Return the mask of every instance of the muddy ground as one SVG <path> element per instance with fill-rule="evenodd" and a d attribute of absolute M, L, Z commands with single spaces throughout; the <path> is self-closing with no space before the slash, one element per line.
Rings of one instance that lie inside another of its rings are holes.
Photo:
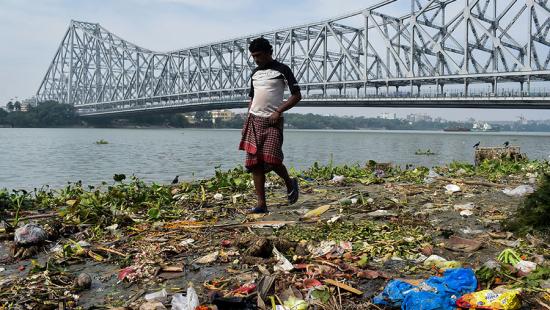
<path fill-rule="evenodd" d="M 63 225 L 59 215 L 21 221 L 49 225 L 63 231 L 58 238 L 30 248 L 14 247 L 13 232 L 0 233 L 0 309 L 43 309 L 124 307 L 138 309 L 145 301 L 145 294 L 165 289 L 169 296 L 161 301 L 169 308 L 171 295 L 182 292 L 192 283 L 202 304 L 208 304 L 220 296 L 236 296 L 256 304 L 256 293 L 234 291 L 243 285 L 257 283 L 261 277 L 275 276 L 272 294 L 281 297 L 289 287 L 306 299 L 312 278 L 324 284 L 333 298 L 318 309 L 382 309 L 371 303 L 373 296 L 379 293 L 390 279 L 424 279 L 442 272 L 438 267 L 421 262 L 428 256 L 437 255 L 475 270 L 507 248 L 514 248 L 527 260 L 536 261 L 543 267 L 549 254 L 548 240 L 536 235 L 522 237 L 503 231 L 502 221 L 511 218 L 525 198 L 505 195 L 502 190 L 524 184 L 534 186 L 532 178 L 523 172 L 491 181 L 478 175 L 455 175 L 411 182 L 394 179 L 382 180 L 381 184 L 363 184 L 351 178 L 338 182 L 300 177 L 301 195 L 297 204 L 287 205 L 285 191 L 275 178 L 271 178 L 268 189 L 269 214 L 263 215 L 247 215 L 246 210 L 256 204 L 252 189 L 215 196 L 216 192 L 205 192 L 200 204 L 196 203 L 177 186 L 171 187 L 174 203 L 182 209 L 177 217 L 145 221 L 134 221 L 131 225 L 103 228 L 101 238 L 91 232 L 91 225 Z M 527 291 L 522 299 L 524 309 L 546 309 L 542 287 Z M 277 261 L 273 254 L 274 246 L 294 265 L 292 271 L 274 271 Z M 73 279 L 81 273 L 88 273 L 92 279 L 91 288 L 78 289 Z M 59 251 L 60 247 L 73 244 L 68 240 L 89 242 L 81 251 Z M 48 214 L 52 210 L 35 210 L 20 213 L 24 217 Z M 361 291 L 354 293 L 325 281 L 331 279 Z M 329 204 L 328 210 L 316 217 L 307 212 Z M 506 278 L 500 283 L 488 283 L 493 287 L 501 284 L 518 285 L 517 281 Z M 449 184 L 456 184 L 461 190 L 452 193 L 445 188 Z"/>

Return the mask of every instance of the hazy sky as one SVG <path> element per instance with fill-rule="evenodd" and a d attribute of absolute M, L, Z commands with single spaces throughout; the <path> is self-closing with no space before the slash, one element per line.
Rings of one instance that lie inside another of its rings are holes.
<path fill-rule="evenodd" d="M 34 95 L 67 28 L 71 19 L 98 23 L 126 40 L 155 51 L 166 51 L 228 39 L 288 26 L 320 20 L 367 7 L 381 0 L 0 0 L 0 107 L 12 98 L 22 99 Z M 410 113 L 426 113 L 452 120 L 472 118 L 489 120 L 514 120 L 521 114 L 529 119 L 550 119 L 550 110 L 537 111 L 513 110 L 409 109 L 360 108 L 327 108 L 311 109 L 301 108 L 296 111 L 330 114 L 376 116 L 383 112 L 397 113 L 400 117 Z"/>

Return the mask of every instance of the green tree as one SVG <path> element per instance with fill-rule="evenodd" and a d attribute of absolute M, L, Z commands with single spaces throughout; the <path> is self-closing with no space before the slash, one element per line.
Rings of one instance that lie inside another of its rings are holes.
<path fill-rule="evenodd" d="M 12 105 L 14 106 L 14 110 L 17 111 L 21 111 L 21 103 L 18 101 L 17 101 Z"/>
<path fill-rule="evenodd" d="M 208 111 L 196 111 L 195 114 L 196 123 L 198 127 L 208 128 L 212 127 L 213 123 L 212 122 L 212 116 L 210 112 Z"/>
<path fill-rule="evenodd" d="M 6 106 L 6 108 L 7 108 L 9 112 L 13 112 L 14 108 L 14 105 L 12 101 L 9 101 Z"/>
<path fill-rule="evenodd" d="M 8 112 L 5 110 L 0 108 L 0 124 L 7 124 L 6 117 L 8 116 Z"/>

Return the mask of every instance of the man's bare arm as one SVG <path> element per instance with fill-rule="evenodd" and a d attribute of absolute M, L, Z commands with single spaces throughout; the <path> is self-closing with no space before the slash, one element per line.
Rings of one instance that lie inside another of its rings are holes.
<path fill-rule="evenodd" d="M 270 117 L 270 121 L 275 124 L 279 119 L 282 113 L 294 107 L 302 98 L 301 94 L 299 91 L 295 94 L 292 94 L 275 112 L 274 111 Z"/>
<path fill-rule="evenodd" d="M 280 114 L 292 108 L 302 99 L 301 92 L 298 91 L 297 93 L 290 96 L 287 101 L 284 102 L 277 110 L 278 113 Z"/>

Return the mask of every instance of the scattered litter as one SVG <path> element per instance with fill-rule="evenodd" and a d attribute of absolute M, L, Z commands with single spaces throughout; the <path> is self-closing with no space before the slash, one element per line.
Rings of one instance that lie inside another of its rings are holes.
<path fill-rule="evenodd" d="M 490 309 L 513 310 L 521 308 L 521 303 L 519 296 L 522 290 L 516 289 L 512 290 L 509 290 L 499 294 L 492 290 L 484 290 L 464 295 L 457 300 L 456 305 L 462 308 L 475 309 Z"/>
<path fill-rule="evenodd" d="M 268 227 L 277 229 L 282 227 L 288 224 L 292 224 L 296 222 L 294 221 L 259 221 L 255 222 L 250 222 L 241 224 L 238 226 L 245 226 L 256 228 L 263 228 Z"/>
<path fill-rule="evenodd" d="M 525 274 L 528 274 L 532 272 L 537 269 L 537 264 L 533 262 L 529 261 L 521 260 L 515 264 L 514 265 L 515 268 L 519 270 Z"/>
<path fill-rule="evenodd" d="M 321 215 L 330 209 L 331 205 L 324 205 L 309 211 L 302 217 L 307 219 L 308 218 L 317 217 Z"/>
<path fill-rule="evenodd" d="M 348 285 L 338 281 L 331 279 L 327 279 L 323 281 L 328 284 L 333 285 L 350 292 L 358 295 L 362 295 L 363 293 L 363 292 Z"/>
<path fill-rule="evenodd" d="M 502 221 L 512 217 L 515 207 L 523 203 L 523 199 L 506 199 L 500 191 L 508 184 L 528 184 L 526 173 L 543 170 L 538 162 L 531 167 L 518 161 L 512 167 L 500 162 L 497 170 L 491 166 L 457 163 L 450 167 L 385 170 L 385 179 L 375 178 L 376 165 L 349 167 L 317 167 L 301 174 L 303 198 L 296 208 L 276 207 L 286 203 L 285 188 L 274 173 L 265 176 L 275 187 L 268 191 L 273 206 L 265 221 L 243 214 L 255 203 L 253 186 L 249 186 L 250 175 L 240 168 L 228 173 L 217 173 L 215 178 L 165 186 L 132 180 L 101 185 L 90 191 L 73 184 L 57 193 L 39 198 L 26 198 L 25 205 L 19 214 L 20 222 L 39 217 L 39 224 L 48 236 L 42 247 L 19 247 L 8 241 L 14 240 L 13 216 L 17 214 L 12 201 L 3 209 L 12 192 L 0 190 L 0 218 L 0 237 L 4 252 L 0 257 L 0 303 L 28 309 L 40 307 L 39 301 L 47 305 L 86 306 L 93 292 L 108 294 L 112 274 L 118 274 L 117 291 L 124 295 L 123 306 L 136 310 L 153 294 L 159 297 L 144 304 L 141 309 L 166 309 L 185 309 L 189 295 L 181 283 L 190 277 L 202 284 L 201 292 L 207 300 L 201 307 L 198 300 L 188 309 L 205 310 L 216 305 L 220 309 L 285 309 L 305 307 L 357 309 L 370 303 L 386 280 L 397 274 L 408 277 L 397 288 L 408 286 L 407 290 L 401 290 L 401 305 L 406 309 L 430 308 L 443 309 L 464 292 L 455 292 L 453 298 L 438 293 L 441 287 L 455 287 L 460 281 L 420 279 L 430 272 L 449 276 L 446 272 L 467 266 L 475 267 L 480 289 L 492 288 L 494 294 L 503 294 L 511 287 L 523 287 L 524 308 L 536 308 L 538 300 L 550 303 L 540 291 L 549 288 L 546 239 L 537 234 L 522 236 L 506 231 Z M 444 194 L 446 184 L 463 187 L 451 196 Z M 332 184 L 333 174 L 344 175 L 345 186 Z M 105 300 L 99 307 L 119 305 L 117 298 Z M 52 216 L 45 217 L 48 206 L 57 207 Z M 302 219 L 279 221 L 271 218 L 292 219 L 300 215 Z M 80 294 L 91 283 L 94 290 Z M 426 174 L 430 178 L 433 184 L 422 182 Z M 502 245 L 509 248 L 499 255 Z M 476 249 L 485 246 L 481 254 Z"/>
<path fill-rule="evenodd" d="M 396 214 L 390 211 L 384 210 L 378 210 L 371 212 L 367 213 L 367 216 L 376 218 L 381 217 L 397 216 L 396 215 Z"/>
<path fill-rule="evenodd" d="M 333 251 L 334 247 L 336 246 L 336 242 L 332 241 L 326 241 L 326 240 L 321 242 L 321 243 L 317 245 L 311 244 L 308 245 L 308 249 L 312 256 L 313 257 L 318 257 L 323 256 Z"/>
<path fill-rule="evenodd" d="M 446 192 L 450 194 L 461 191 L 461 188 L 457 185 L 453 184 L 449 184 L 445 186 Z"/>
<path fill-rule="evenodd" d="M 119 271 L 118 275 L 118 279 L 121 281 L 125 279 L 130 275 L 136 272 L 136 270 L 132 267 L 126 267 Z"/>
<path fill-rule="evenodd" d="M 483 233 L 486 231 L 479 229 L 472 229 L 468 227 L 467 228 L 461 229 L 462 233 L 463 233 L 467 235 L 478 235 Z"/>
<path fill-rule="evenodd" d="M 374 172 L 374 176 L 378 178 L 385 178 L 386 176 L 386 174 L 384 170 L 380 169 L 376 169 Z"/>
<path fill-rule="evenodd" d="M 89 242 L 81 240 L 82 241 L 78 241 L 77 243 L 80 247 L 85 248 L 87 248 L 91 246 L 91 244 Z"/>
<path fill-rule="evenodd" d="M 436 255 L 432 255 L 423 261 L 423 265 L 426 266 L 434 266 L 442 270 L 452 269 L 456 268 L 461 267 L 462 263 L 453 260 L 449 261 L 442 257 Z"/>
<path fill-rule="evenodd" d="M 193 287 L 189 286 L 187 289 L 186 295 L 184 297 L 181 293 L 176 294 L 172 297 L 171 304 L 173 310 L 195 310 L 200 304 L 197 293 Z"/>
<path fill-rule="evenodd" d="M 166 272 L 183 272 L 183 267 L 181 266 L 165 266 L 161 268 L 161 271 Z"/>
<path fill-rule="evenodd" d="M 431 183 L 435 182 L 435 181 L 440 175 L 434 171 L 435 170 L 430 169 L 427 176 L 424 178 L 424 182 L 427 184 L 431 184 Z"/>
<path fill-rule="evenodd" d="M 331 182 L 336 183 L 340 183 L 344 182 L 345 178 L 344 176 L 340 175 L 335 175 L 331 180 Z"/>
<path fill-rule="evenodd" d="M 195 240 L 190 238 L 189 238 L 187 239 L 186 239 L 180 242 L 179 245 L 182 246 L 187 246 L 195 242 Z"/>
<path fill-rule="evenodd" d="M 442 277 L 432 277 L 422 282 L 417 286 L 413 285 L 402 280 L 391 280 L 380 294 L 373 299 L 374 303 L 382 306 L 397 307 L 401 306 L 404 309 L 431 309 L 454 310 L 457 297 L 469 293 L 474 292 L 477 287 L 477 280 L 473 271 L 468 268 L 459 268 L 455 269 L 449 269 L 445 271 Z"/>
<path fill-rule="evenodd" d="M 139 310 L 166 310 L 166 308 L 162 303 L 158 302 L 146 302 L 140 306 Z"/>
<path fill-rule="evenodd" d="M 244 196 L 243 194 L 236 194 L 232 196 L 232 200 L 233 204 L 237 204 Z"/>
<path fill-rule="evenodd" d="M 80 273 L 75 280 L 75 285 L 77 288 L 82 290 L 91 288 L 92 283 L 92 279 L 90 275 L 86 273 Z"/>
<path fill-rule="evenodd" d="M 273 267 L 275 272 L 280 271 L 290 271 L 295 268 L 294 267 L 287 258 L 274 247 L 273 248 L 273 254 L 276 260 L 277 260 L 277 264 Z"/>
<path fill-rule="evenodd" d="M 468 217 L 473 215 L 474 213 L 470 210 L 464 210 L 460 212 L 460 215 L 464 217 Z"/>
<path fill-rule="evenodd" d="M 118 224 L 115 224 L 105 227 L 105 230 L 109 232 L 113 235 L 115 235 L 118 227 Z"/>
<path fill-rule="evenodd" d="M 252 283 L 247 283 L 236 289 L 231 292 L 233 296 L 247 296 L 251 294 L 252 292 L 256 291 L 257 288 L 256 284 Z"/>
<path fill-rule="evenodd" d="M 482 244 L 482 242 L 473 239 L 469 239 L 458 237 L 454 235 L 449 238 L 449 239 L 445 244 L 445 248 L 446 248 L 452 251 L 463 252 L 473 252 L 481 248 Z"/>
<path fill-rule="evenodd" d="M 21 246 L 37 245 L 43 243 L 47 238 L 47 234 L 41 226 L 34 224 L 27 224 L 22 227 L 15 229 L 14 241 L 16 245 Z"/>
<path fill-rule="evenodd" d="M 521 185 L 513 189 L 507 188 L 501 191 L 505 194 L 509 196 L 521 197 L 534 192 L 534 188 L 532 186 L 528 185 Z"/>
<path fill-rule="evenodd" d="M 284 301 L 283 305 L 283 309 L 286 310 L 307 310 L 308 308 L 308 303 L 302 299 L 299 299 L 293 296 L 291 296 L 286 300 Z"/>
<path fill-rule="evenodd" d="M 156 292 L 150 293 L 145 295 L 145 300 L 149 301 L 162 300 L 168 296 L 167 291 L 164 289 L 161 290 Z"/>
<path fill-rule="evenodd" d="M 195 260 L 194 263 L 201 264 L 209 264 L 217 260 L 219 253 L 219 251 L 215 251 L 211 253 L 201 257 Z"/>
<path fill-rule="evenodd" d="M 453 205 L 455 206 L 453 207 L 455 211 L 462 211 L 466 210 L 471 211 L 475 209 L 475 207 L 474 203 L 469 202 L 469 203 Z"/>

